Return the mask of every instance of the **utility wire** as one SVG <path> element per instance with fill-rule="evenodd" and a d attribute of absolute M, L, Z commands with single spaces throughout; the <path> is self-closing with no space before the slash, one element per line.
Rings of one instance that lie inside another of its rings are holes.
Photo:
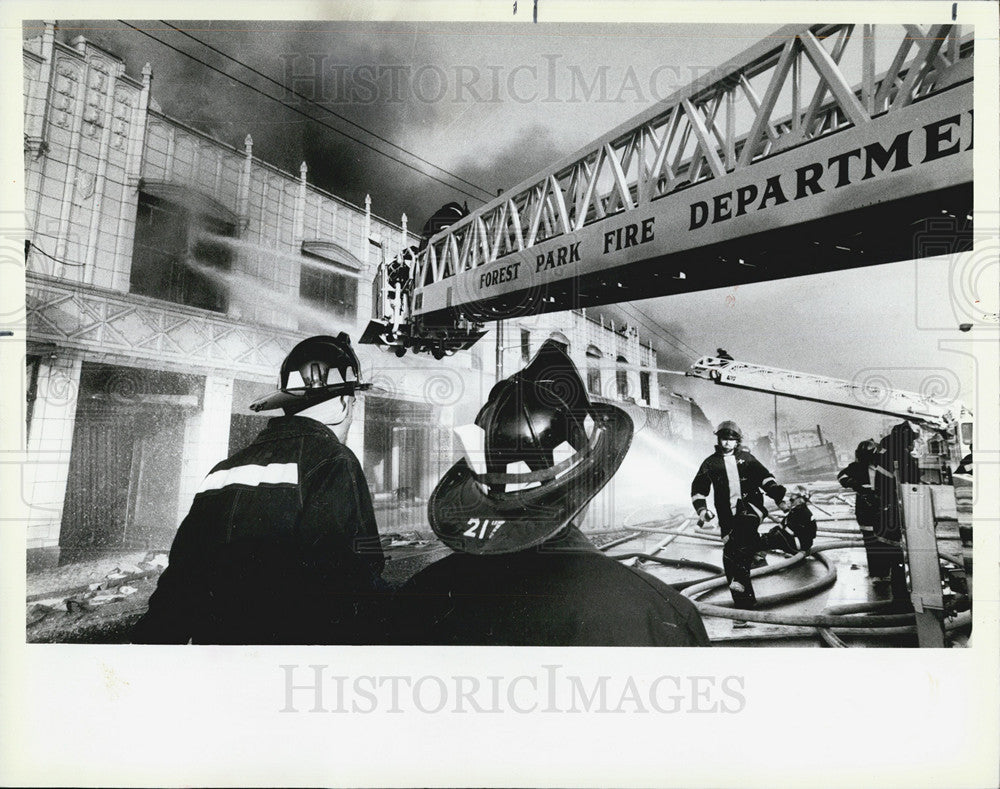
<path fill-rule="evenodd" d="M 314 100 L 303 94 L 288 87 L 283 83 L 263 73 L 249 64 L 223 51 L 211 44 L 164 20 L 160 20 L 161 23 L 201 45 L 285 90 L 308 103 L 317 107 L 384 143 L 410 156 L 427 165 L 447 174 L 459 181 L 484 192 L 492 198 L 494 194 L 474 183 L 408 150 L 362 125 L 340 114 L 323 104 Z"/>
<path fill-rule="evenodd" d="M 643 313 L 633 306 L 624 302 L 617 305 L 621 310 L 628 312 L 637 320 L 642 323 L 667 343 L 683 353 L 690 356 L 691 359 L 696 359 L 703 355 L 683 340 L 668 330 L 646 319 Z M 678 343 L 672 342 L 665 337 L 664 334 L 674 338 Z M 679 347 L 683 344 L 684 348 Z"/>
<path fill-rule="evenodd" d="M 74 263 L 60 260 L 46 252 L 33 242 L 29 240 L 25 240 L 25 255 L 27 259 L 29 251 L 33 249 L 43 256 L 51 260 L 60 265 L 72 267 L 82 267 L 86 264 L 80 263 Z"/>
<path fill-rule="evenodd" d="M 150 38 L 163 46 L 189 58 L 239 84 L 276 102 L 298 114 L 355 142 L 404 166 L 426 177 L 476 200 L 484 199 L 465 190 L 424 171 L 418 167 L 395 157 L 348 133 L 329 124 L 298 108 L 289 102 L 285 102 L 254 86 L 216 67 L 193 55 L 158 38 L 145 30 L 134 26 L 123 20 L 117 20 L 123 25 Z"/>

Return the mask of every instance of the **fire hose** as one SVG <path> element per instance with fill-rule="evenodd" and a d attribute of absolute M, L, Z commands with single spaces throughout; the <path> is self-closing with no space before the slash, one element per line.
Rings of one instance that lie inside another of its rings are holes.
<path fill-rule="evenodd" d="M 892 601 L 877 601 L 864 603 L 829 606 L 824 610 L 825 614 L 839 616 L 883 610 L 891 606 Z M 915 633 L 915 626 L 901 626 L 899 627 L 857 628 L 847 631 L 854 635 L 903 635 Z M 819 627 L 817 631 L 822 641 L 829 646 L 835 648 L 849 648 L 848 644 L 841 639 L 836 631 L 845 632 L 842 627 L 833 628 L 825 627 Z M 945 630 L 952 631 L 967 626 L 971 624 L 971 612 L 965 611 L 950 618 L 945 624 Z"/>
<path fill-rule="evenodd" d="M 873 608 L 868 603 L 854 611 L 851 606 L 832 607 L 817 615 L 799 615 L 782 612 L 736 609 L 730 601 L 713 604 L 697 601 L 696 597 L 725 585 L 725 575 L 714 568 L 716 576 L 669 584 L 693 600 L 702 615 L 780 625 L 814 627 L 827 643 L 847 646 L 837 635 L 837 631 L 863 635 L 905 634 L 914 632 L 914 617 L 912 613 L 854 616 L 845 618 L 844 614 L 883 609 L 891 605 L 891 600 Z M 760 597 L 756 604 L 763 606 L 774 606 L 811 596 L 832 586 L 837 578 L 836 569 L 821 553 L 830 550 L 863 546 L 863 541 L 854 539 L 837 541 L 813 546 L 810 553 L 828 570 L 825 575 L 795 589 Z M 672 567 L 689 567 L 708 570 L 712 565 L 684 560 L 674 560 L 636 552 L 611 557 L 618 559 L 636 558 Z M 807 553 L 801 552 L 771 565 L 751 570 L 751 577 L 761 577 L 780 572 L 805 560 Z M 633 530 L 649 533 L 674 534 L 721 543 L 720 537 L 670 529 L 633 526 Z M 960 615 L 947 625 L 949 630 L 961 627 L 971 621 L 971 616 Z M 940 558 L 959 566 L 963 565 L 961 559 L 941 552 Z M 859 533 L 856 528 L 843 533 Z"/>

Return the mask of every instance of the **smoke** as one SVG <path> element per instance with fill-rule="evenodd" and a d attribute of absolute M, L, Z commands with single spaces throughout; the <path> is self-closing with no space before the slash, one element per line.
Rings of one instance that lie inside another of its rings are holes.
<path fill-rule="evenodd" d="M 371 193 L 375 212 L 396 222 L 402 213 L 460 198 L 455 189 L 431 180 L 428 173 L 454 185 L 455 179 L 353 126 L 352 122 L 437 164 L 441 153 L 421 154 L 411 139 L 436 128 L 445 114 L 455 110 L 445 102 L 400 101 L 408 96 L 392 86 L 388 74 L 413 73 L 427 58 L 417 47 L 416 28 L 411 24 L 362 23 L 340 24 L 304 22 L 281 26 L 248 21 L 170 22 L 192 35 L 260 71 L 263 77 L 156 21 L 130 21 L 165 44 L 113 21 L 63 20 L 56 36 L 67 43 L 79 35 L 124 60 L 128 74 L 137 79 L 147 61 L 153 68 L 152 98 L 165 114 L 240 149 L 248 133 L 253 139 L 255 156 L 294 175 L 305 160 L 310 183 L 361 206 Z M 41 23 L 26 23 L 24 37 L 37 36 Z M 362 82 L 379 72 L 385 74 L 370 91 Z M 294 110 L 263 94 L 283 100 Z M 192 54 L 197 61 L 169 47 Z M 412 170 L 392 158 L 414 165 Z M 224 70 L 232 79 L 211 69 Z M 348 137 L 363 141 L 377 152 Z"/>
<path fill-rule="evenodd" d="M 192 270 L 205 277 L 224 290 L 236 310 L 230 309 L 231 316 L 245 310 L 251 312 L 264 307 L 285 315 L 291 315 L 301 322 L 307 322 L 318 331 L 334 334 L 344 331 L 350 332 L 353 328 L 353 321 L 338 317 L 330 311 L 311 306 L 302 302 L 296 297 L 279 293 L 273 285 L 259 278 L 241 271 L 225 270 L 202 264 L 188 257 L 184 262 Z"/>
<path fill-rule="evenodd" d="M 704 339 L 689 336 L 682 323 L 676 321 L 656 322 L 647 319 L 648 324 L 641 324 L 641 330 L 646 336 L 647 341 L 652 341 L 657 348 L 659 366 L 686 370 L 694 360 L 695 356 L 714 354 L 715 347 L 703 347 Z"/>
<path fill-rule="evenodd" d="M 301 254 L 285 252 L 274 248 L 263 246 L 237 238 L 209 233 L 203 233 L 199 238 L 211 241 L 211 243 L 224 246 L 238 255 L 243 268 L 265 272 L 276 268 L 273 264 L 279 261 L 286 261 L 298 266 L 328 273 L 332 269 L 329 264 L 313 259 Z M 337 267 L 336 272 L 338 276 L 359 279 L 361 274 Z"/>
<path fill-rule="evenodd" d="M 472 181 L 489 187 L 494 191 L 511 189 L 525 179 L 550 166 L 565 155 L 565 150 L 560 147 L 550 128 L 538 123 L 532 123 L 512 133 L 508 131 L 510 137 L 506 142 L 491 145 L 485 153 L 488 158 L 480 156 L 464 158 L 456 167 Z"/>

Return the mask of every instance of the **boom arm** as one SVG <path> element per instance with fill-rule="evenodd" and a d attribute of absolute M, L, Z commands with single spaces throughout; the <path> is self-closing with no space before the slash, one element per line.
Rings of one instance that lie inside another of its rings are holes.
<path fill-rule="evenodd" d="M 724 358 L 708 356 L 701 358 L 692 365 L 687 375 L 711 380 L 718 384 L 883 414 L 910 420 L 936 430 L 948 430 L 970 412 L 958 401 L 927 397 L 911 392 L 893 389 L 870 381 L 855 382 L 775 368 Z"/>
<path fill-rule="evenodd" d="M 478 321 L 591 306 L 939 254 L 946 250 L 920 243 L 919 223 L 951 215 L 960 236 L 971 209 L 973 40 L 954 25 L 884 27 L 841 25 L 789 26 L 647 110 L 433 235 L 414 260 L 413 319 L 428 326 L 457 313 Z M 802 95 L 787 112 L 777 97 L 798 91 L 807 72 L 817 84 L 810 102 Z M 884 46 L 902 33 L 899 49 Z M 751 83 L 767 88 L 761 96 Z"/>
<path fill-rule="evenodd" d="M 411 258 L 405 294 L 374 316 L 364 341 L 441 355 L 472 346 L 487 321 L 635 300 L 962 251 L 971 241 L 973 140 L 972 129 L 974 37 L 957 25 L 860 26 L 843 23 L 788 26 L 572 154 L 431 234 Z"/>

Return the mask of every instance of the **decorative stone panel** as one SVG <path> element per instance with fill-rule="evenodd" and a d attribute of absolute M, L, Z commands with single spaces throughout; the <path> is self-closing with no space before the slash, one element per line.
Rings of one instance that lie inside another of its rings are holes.
<path fill-rule="evenodd" d="M 57 61 L 51 106 L 51 120 L 53 124 L 68 129 L 72 127 L 72 119 L 81 72 L 81 67 L 67 58 L 61 57 Z"/>
<path fill-rule="evenodd" d="M 115 93 L 114 103 L 112 112 L 111 127 L 112 134 L 111 143 L 112 148 L 123 152 L 127 152 L 129 128 L 134 107 L 134 98 L 127 89 L 118 89 Z"/>
<path fill-rule="evenodd" d="M 52 342 L 61 347 L 76 348 L 101 354 L 168 363 L 175 368 L 196 368 L 272 378 L 290 347 L 303 338 L 303 334 L 242 324 L 222 316 L 209 315 L 203 311 L 95 287 L 75 285 L 29 273 L 27 284 L 28 335 L 34 340 Z"/>
<path fill-rule="evenodd" d="M 105 100 L 109 89 L 110 78 L 108 64 L 99 59 L 92 59 L 90 63 L 90 69 L 85 102 L 82 131 L 84 135 L 93 138 L 99 135 L 105 124 L 104 111 Z"/>

